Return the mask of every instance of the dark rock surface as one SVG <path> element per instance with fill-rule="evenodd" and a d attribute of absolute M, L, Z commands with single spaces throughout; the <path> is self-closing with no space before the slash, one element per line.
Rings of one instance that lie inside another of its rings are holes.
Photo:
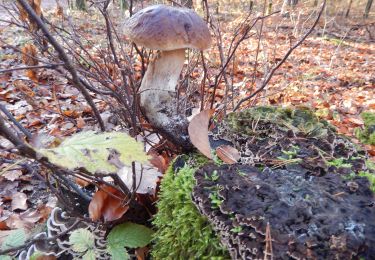
<path fill-rule="evenodd" d="M 374 259 L 375 253 L 375 205 L 373 193 L 369 188 L 369 183 L 367 179 L 362 177 L 355 177 L 351 179 L 345 179 L 337 174 L 328 173 L 318 177 L 305 172 L 282 169 L 273 170 L 266 168 L 261 172 L 256 168 L 246 165 L 227 165 L 219 166 L 210 163 L 196 172 L 196 185 L 193 192 L 193 199 L 202 214 L 207 216 L 214 226 L 215 230 L 219 232 L 223 242 L 229 249 L 233 259 L 263 259 L 266 246 L 266 230 L 268 222 L 272 241 L 272 251 L 273 259 L 343 259 Z"/>

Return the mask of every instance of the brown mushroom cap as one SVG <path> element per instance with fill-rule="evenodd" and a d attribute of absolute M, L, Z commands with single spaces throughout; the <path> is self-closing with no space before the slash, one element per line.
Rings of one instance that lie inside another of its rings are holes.
<path fill-rule="evenodd" d="M 127 20 L 124 25 L 124 33 L 128 36 L 130 40 L 138 45 L 148 48 L 165 51 L 185 48 L 189 48 L 201 50 L 207 49 L 211 43 L 211 37 L 207 26 L 200 16 L 191 9 L 167 6 L 165 5 L 153 5 L 141 10 Z"/>

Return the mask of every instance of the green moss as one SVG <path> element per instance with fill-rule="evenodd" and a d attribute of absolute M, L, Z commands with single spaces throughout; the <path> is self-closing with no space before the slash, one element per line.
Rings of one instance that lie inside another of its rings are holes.
<path fill-rule="evenodd" d="M 331 160 L 326 163 L 330 166 L 334 166 L 338 168 L 350 168 L 353 166 L 349 163 L 346 163 L 344 159 L 345 158 L 336 158 L 338 159 Z"/>
<path fill-rule="evenodd" d="M 360 173 L 359 171 L 359 176 L 365 177 L 369 180 L 370 184 L 370 188 L 374 193 L 375 191 L 375 174 L 373 174 L 367 171 L 368 172 L 365 172 L 361 171 Z"/>
<path fill-rule="evenodd" d="M 364 127 L 362 128 L 356 128 L 355 132 L 356 136 L 361 142 L 366 144 L 375 145 L 375 113 L 367 112 L 363 112 L 362 114 L 361 112 L 361 116 L 364 121 Z"/>
<path fill-rule="evenodd" d="M 331 130 L 334 131 L 334 129 L 327 121 L 319 119 L 314 113 L 313 111 L 306 107 L 290 108 L 281 108 L 269 106 L 263 106 L 259 107 L 256 107 L 242 111 L 238 113 L 232 113 L 228 115 L 226 121 L 232 132 L 241 133 L 252 136 L 268 136 L 266 135 L 271 129 L 271 127 L 277 127 L 282 130 L 286 131 L 291 130 L 295 133 L 301 133 L 309 137 L 323 137 L 327 136 L 327 130 Z M 261 121 L 263 126 L 268 124 L 269 128 L 260 129 L 259 126 Z"/>
<path fill-rule="evenodd" d="M 153 223 L 157 230 L 154 236 L 154 245 L 152 251 L 152 255 L 154 259 L 230 259 L 227 250 L 223 248 L 218 237 L 215 234 L 207 219 L 201 215 L 191 200 L 191 193 L 195 182 L 193 176 L 197 168 L 207 161 L 201 157 L 194 155 L 189 156 L 185 156 L 185 158 L 193 158 L 194 162 L 184 164 L 186 165 L 175 174 L 171 168 L 167 171 L 161 184 L 158 204 L 158 212 L 154 218 Z"/>

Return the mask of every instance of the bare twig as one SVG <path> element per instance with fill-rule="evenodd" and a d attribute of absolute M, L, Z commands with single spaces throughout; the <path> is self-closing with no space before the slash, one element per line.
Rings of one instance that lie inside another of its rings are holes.
<path fill-rule="evenodd" d="M 0 109 L 8 118 L 28 139 L 30 139 L 32 138 L 32 134 L 17 121 L 12 114 L 8 111 L 4 105 L 0 104 Z"/>
<path fill-rule="evenodd" d="M 258 21 L 266 18 L 271 17 L 270 16 L 280 12 L 279 10 L 268 15 L 259 17 L 256 18 L 251 25 L 246 24 L 243 30 L 242 31 L 242 35 L 238 40 L 234 46 L 225 63 L 222 67 L 219 73 L 216 75 L 215 80 L 213 92 L 212 94 L 211 105 L 210 107 L 213 108 L 213 106 L 215 98 L 216 90 L 220 81 L 223 76 L 228 65 L 232 59 L 236 52 L 239 46 L 247 37 L 252 28 L 255 26 Z M 237 38 L 237 35 L 233 36 Z"/>
<path fill-rule="evenodd" d="M 0 70 L 0 74 L 6 73 L 19 70 L 36 69 L 43 68 L 54 69 L 58 66 L 64 65 L 64 63 L 57 63 L 53 64 L 40 65 L 30 66 L 17 67 L 13 68 L 5 69 Z"/>
<path fill-rule="evenodd" d="M 236 111 L 241 105 L 242 104 L 255 96 L 265 88 L 278 68 L 285 62 L 290 55 L 297 47 L 301 45 L 304 40 L 312 33 L 318 22 L 324 9 L 326 4 L 326 0 L 323 1 L 320 11 L 318 14 L 317 18 L 312 26 L 309 30 L 295 45 L 290 48 L 281 61 L 279 61 L 276 65 L 268 74 L 260 87 L 254 92 L 250 95 L 240 100 L 237 104 L 233 111 Z"/>
<path fill-rule="evenodd" d="M 35 22 L 42 31 L 49 42 L 52 45 L 59 55 L 60 59 L 64 62 L 64 67 L 68 70 L 72 77 L 73 82 L 75 87 L 81 91 L 81 92 L 92 109 L 94 114 L 97 119 L 100 126 L 103 132 L 105 130 L 105 126 L 103 121 L 98 110 L 95 105 L 95 104 L 88 91 L 82 84 L 79 79 L 78 74 L 73 64 L 61 45 L 59 44 L 49 31 L 45 24 L 39 16 L 34 11 L 26 0 L 17 0 L 18 2 L 24 9 L 29 15 L 31 19 Z"/>

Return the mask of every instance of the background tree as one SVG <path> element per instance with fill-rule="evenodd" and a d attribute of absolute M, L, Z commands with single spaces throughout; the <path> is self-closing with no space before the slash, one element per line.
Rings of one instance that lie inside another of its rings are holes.
<path fill-rule="evenodd" d="M 367 18 L 368 18 L 369 14 L 373 1 L 374 0 L 368 0 L 366 5 L 364 17 Z"/>

